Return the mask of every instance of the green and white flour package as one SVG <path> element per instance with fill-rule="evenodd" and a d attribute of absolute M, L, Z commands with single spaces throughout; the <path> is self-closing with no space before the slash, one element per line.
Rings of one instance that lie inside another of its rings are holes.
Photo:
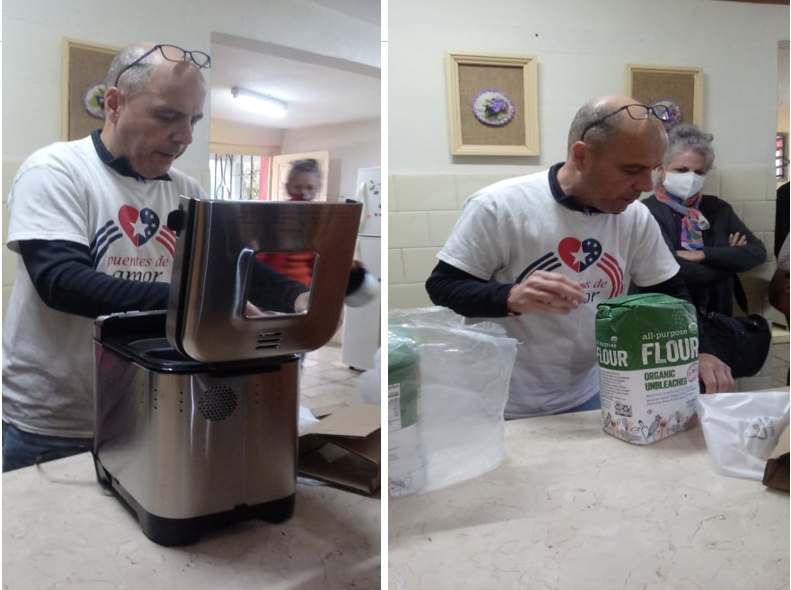
<path fill-rule="evenodd" d="M 661 294 L 641 294 L 614 298 L 598 305 L 595 324 L 603 425 L 605 432 L 634 444 L 649 444 L 691 427 L 697 423 L 695 404 L 699 394 L 698 371 L 698 326 L 696 312 L 691 303 Z"/>
<path fill-rule="evenodd" d="M 396 326 L 388 326 L 388 494 L 392 497 L 408 495 L 421 491 L 426 486 L 426 459 L 421 448 L 420 431 L 418 422 L 420 382 L 418 373 L 419 357 L 416 344 L 407 331 Z"/>

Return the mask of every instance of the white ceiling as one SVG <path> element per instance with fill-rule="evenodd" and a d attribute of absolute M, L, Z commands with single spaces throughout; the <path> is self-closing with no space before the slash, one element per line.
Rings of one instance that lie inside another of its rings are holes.
<path fill-rule="evenodd" d="M 211 49 L 212 64 L 211 73 L 211 117 L 215 119 L 245 123 L 258 126 L 287 129 L 342 123 L 379 118 L 381 114 L 381 79 L 325 66 L 213 43 Z M 288 112 L 283 119 L 272 119 L 241 109 L 235 105 L 230 89 L 236 86 L 288 102 Z"/>
<path fill-rule="evenodd" d="M 222 34 L 213 34 L 210 53 L 212 61 L 210 98 L 212 119 L 229 121 L 276 129 L 292 129 L 376 119 L 381 118 L 381 69 L 372 66 L 264 42 Z M 273 119 L 244 110 L 235 105 L 230 89 L 236 86 L 288 102 L 288 112 L 283 119 Z M 314 3 L 369 23 L 380 25 L 381 11 L 381 0 L 309 0 Z"/>
<path fill-rule="evenodd" d="M 351 16 L 372 24 L 380 25 L 381 21 L 381 0 L 309 0 L 312 2 Z"/>

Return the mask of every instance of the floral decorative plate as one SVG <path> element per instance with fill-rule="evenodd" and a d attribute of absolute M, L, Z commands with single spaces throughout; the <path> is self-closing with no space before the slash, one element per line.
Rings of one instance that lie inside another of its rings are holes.
<path fill-rule="evenodd" d="M 504 92 L 494 89 L 490 89 L 479 92 L 472 101 L 472 109 L 477 119 L 486 125 L 500 126 L 504 125 L 512 119 L 515 113 L 515 106 L 511 98 Z"/>
<path fill-rule="evenodd" d="M 681 123 L 682 117 L 681 109 L 677 102 L 671 99 L 661 99 L 653 102 L 648 106 L 652 107 L 658 105 L 664 106 L 668 109 L 670 117 L 669 120 L 662 122 L 668 132 L 673 127 Z"/>
<path fill-rule="evenodd" d="M 84 107 L 89 114 L 96 118 L 103 119 L 105 118 L 104 105 L 104 97 L 106 88 L 104 83 L 92 83 L 84 90 L 82 99 Z"/>

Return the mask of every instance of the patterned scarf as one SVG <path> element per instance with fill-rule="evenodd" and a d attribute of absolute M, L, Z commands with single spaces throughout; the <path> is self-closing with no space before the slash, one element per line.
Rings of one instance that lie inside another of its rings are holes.
<path fill-rule="evenodd" d="M 703 194 L 699 192 L 685 201 L 668 193 L 660 181 L 656 187 L 656 196 L 658 201 L 666 205 L 676 212 L 682 215 L 680 240 L 681 248 L 687 250 L 698 250 L 703 248 L 702 230 L 710 228 L 708 222 L 699 209 Z"/>

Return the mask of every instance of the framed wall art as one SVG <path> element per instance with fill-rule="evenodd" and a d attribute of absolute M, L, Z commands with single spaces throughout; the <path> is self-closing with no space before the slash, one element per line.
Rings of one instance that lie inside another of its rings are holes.
<path fill-rule="evenodd" d="M 68 38 L 63 38 L 63 72 L 61 136 L 64 141 L 80 139 L 87 136 L 94 130 L 102 127 L 104 122 L 103 102 L 105 86 L 104 81 L 113 59 L 120 48 L 86 42 Z"/>
<path fill-rule="evenodd" d="M 446 58 L 447 97 L 451 154 L 457 155 L 535 156 L 539 154 L 537 71 L 537 60 L 535 56 L 491 53 L 483 54 L 448 52 Z"/>
<path fill-rule="evenodd" d="M 666 125 L 668 129 L 680 123 L 691 123 L 702 127 L 703 89 L 703 69 L 695 67 L 675 67 L 639 65 L 626 65 L 627 95 L 646 105 L 662 104 L 668 107 L 671 117 Z"/>

